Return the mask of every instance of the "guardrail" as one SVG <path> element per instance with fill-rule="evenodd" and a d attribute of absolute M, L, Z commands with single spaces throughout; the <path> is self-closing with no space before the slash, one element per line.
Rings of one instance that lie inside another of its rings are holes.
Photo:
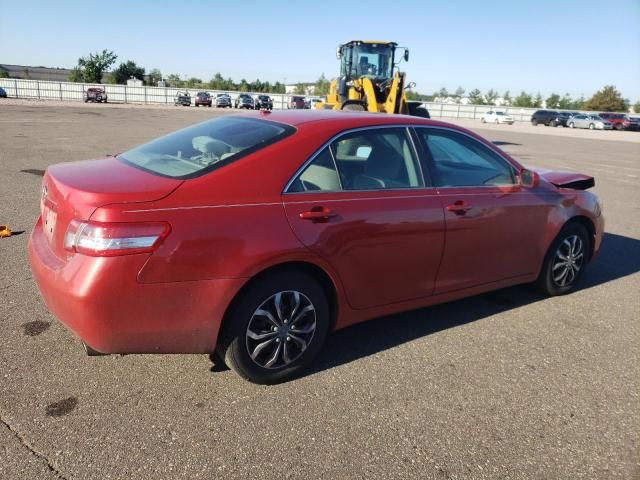
<path fill-rule="evenodd" d="M 0 80 L 0 86 L 5 89 L 9 97 L 31 99 L 59 100 L 64 101 L 83 101 L 83 94 L 88 88 L 97 87 L 105 89 L 109 102 L 119 103 L 158 104 L 172 105 L 177 92 L 188 91 L 192 98 L 199 92 L 205 91 L 214 96 L 219 93 L 226 93 L 231 96 L 233 101 L 240 93 L 247 93 L 253 96 L 261 94 L 267 94 L 273 99 L 274 109 L 286 109 L 292 94 L 227 91 L 204 89 L 121 85 L 79 83 L 5 78 Z M 528 122 L 536 108 L 527 108 L 500 106 L 471 105 L 426 102 L 424 103 L 433 118 L 476 119 L 480 119 L 484 113 L 490 109 L 495 108 L 512 116 L 514 120 Z"/>

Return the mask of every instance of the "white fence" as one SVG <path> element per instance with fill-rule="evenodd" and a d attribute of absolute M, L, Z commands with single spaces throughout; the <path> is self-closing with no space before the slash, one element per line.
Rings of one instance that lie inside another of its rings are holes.
<path fill-rule="evenodd" d="M 228 93 L 234 100 L 240 92 L 184 88 L 93 84 L 16 79 L 0 79 L 0 87 L 4 88 L 8 96 L 17 98 L 74 101 L 83 101 L 83 94 L 89 87 L 100 87 L 105 89 L 109 102 L 120 103 L 161 104 L 173 104 L 176 93 L 187 90 L 193 98 L 199 91 L 205 91 L 213 95 L 220 93 Z M 456 118 L 479 119 L 488 110 L 493 107 L 482 105 L 443 104 L 427 102 L 425 105 L 433 118 Z M 533 108 L 507 107 L 495 107 L 511 116 L 517 121 L 529 121 L 531 116 L 537 109 Z M 276 94 L 270 93 L 275 109 L 285 109 L 292 94 Z M 246 92 L 254 96 L 260 92 Z"/>

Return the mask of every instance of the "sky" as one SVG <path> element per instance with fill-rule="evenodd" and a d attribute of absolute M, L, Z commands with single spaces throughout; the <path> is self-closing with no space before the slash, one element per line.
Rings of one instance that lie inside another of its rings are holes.
<path fill-rule="evenodd" d="M 0 63 L 73 68 L 79 57 L 105 49 L 115 51 L 119 61 L 132 60 L 147 69 L 159 68 L 165 76 L 171 73 L 208 80 L 217 72 L 228 78 L 293 83 L 314 81 L 322 74 L 331 79 L 337 75 L 336 45 L 352 39 L 394 41 L 410 50 L 409 62 L 400 65 L 420 93 L 430 94 L 443 87 L 452 92 L 457 88 L 510 91 L 513 97 L 522 90 L 547 96 L 552 93 L 590 96 L 604 85 L 612 84 L 633 103 L 640 100 L 640 0 L 562 0 L 510 1 L 447 0 L 358 1 L 270 2 L 239 0 L 232 2 L 183 0 L 179 2 L 120 0 L 92 1 L 0 0 Z"/>

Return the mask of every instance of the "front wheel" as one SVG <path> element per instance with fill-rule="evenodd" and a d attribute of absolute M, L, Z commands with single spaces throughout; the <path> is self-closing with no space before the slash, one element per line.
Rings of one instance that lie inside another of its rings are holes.
<path fill-rule="evenodd" d="M 568 293 L 573 289 L 583 274 L 588 261 L 591 250 L 591 244 L 590 237 L 585 227 L 579 223 L 573 222 L 564 226 L 551 245 L 546 255 L 540 275 L 536 282 L 539 289 L 550 296 L 562 295 Z"/>
<path fill-rule="evenodd" d="M 321 349 L 328 331 L 330 314 L 326 295 L 322 287 L 311 277 L 300 272 L 288 271 L 262 278 L 252 285 L 235 301 L 225 321 L 217 350 L 227 365 L 242 377 L 254 383 L 265 384 L 277 383 L 293 377 L 309 364 Z"/>
<path fill-rule="evenodd" d="M 575 128 L 575 126 L 574 122 L 570 122 L 569 124 L 569 128 Z"/>
<path fill-rule="evenodd" d="M 589 125 L 589 129 L 593 130 L 595 129 L 595 125 L 592 123 L 590 124 Z"/>

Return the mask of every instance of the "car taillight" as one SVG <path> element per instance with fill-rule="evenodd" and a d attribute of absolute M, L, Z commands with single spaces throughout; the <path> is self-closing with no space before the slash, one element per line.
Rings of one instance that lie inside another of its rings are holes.
<path fill-rule="evenodd" d="M 152 252 L 159 246 L 161 242 L 170 232 L 170 224 L 162 222 L 127 223 L 111 223 L 83 222 L 76 220 L 72 220 L 65 234 L 64 241 L 64 246 L 66 250 L 92 256 L 107 257 Z"/>

